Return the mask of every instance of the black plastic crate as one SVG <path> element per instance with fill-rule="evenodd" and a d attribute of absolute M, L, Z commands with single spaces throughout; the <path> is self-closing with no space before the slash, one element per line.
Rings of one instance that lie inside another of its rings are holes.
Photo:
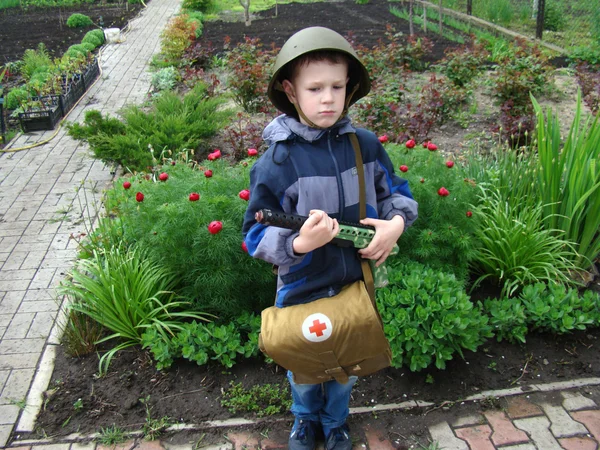
<path fill-rule="evenodd" d="M 68 84 L 65 90 L 65 93 L 60 95 L 60 106 L 62 111 L 62 115 L 65 116 L 73 107 L 85 92 L 85 87 L 84 83 L 83 76 L 78 77 L 80 78 L 75 78 Z"/>
<path fill-rule="evenodd" d="M 19 121 L 24 132 L 28 132 L 54 129 L 63 116 L 60 104 L 60 100 L 59 96 L 48 96 L 39 98 L 45 105 L 44 107 L 37 109 L 30 110 L 25 112 L 19 113 Z M 37 101 L 37 98 L 32 99 Z"/>
<path fill-rule="evenodd" d="M 100 71 L 97 58 L 94 60 L 83 73 L 84 90 L 87 90 L 93 83 L 99 75 Z"/>

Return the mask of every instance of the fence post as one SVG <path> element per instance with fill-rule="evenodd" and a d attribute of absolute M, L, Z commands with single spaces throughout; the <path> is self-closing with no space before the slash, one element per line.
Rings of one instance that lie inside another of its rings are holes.
<path fill-rule="evenodd" d="M 427 32 L 427 7 L 425 6 L 423 6 L 423 30 L 426 35 Z"/>
<path fill-rule="evenodd" d="M 536 38 L 541 40 L 542 38 L 544 25 L 545 11 L 545 0 L 538 0 L 537 18 L 536 25 Z"/>
<path fill-rule="evenodd" d="M 467 10 L 466 12 L 468 16 L 472 15 L 472 0 L 467 0 Z"/>

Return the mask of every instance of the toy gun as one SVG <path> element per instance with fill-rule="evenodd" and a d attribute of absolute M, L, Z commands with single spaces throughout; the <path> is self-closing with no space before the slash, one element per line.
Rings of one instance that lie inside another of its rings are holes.
<path fill-rule="evenodd" d="M 342 247 L 354 246 L 356 248 L 364 248 L 368 246 L 375 234 L 375 227 L 350 222 L 338 221 L 339 225 L 339 231 L 336 237 L 331 242 Z M 255 220 L 259 223 L 299 231 L 302 226 L 309 217 L 280 212 L 276 212 L 268 209 L 259 209 L 255 215 Z M 385 287 L 388 283 L 388 276 L 387 269 L 384 264 L 375 268 L 375 260 L 368 260 L 373 274 L 375 288 Z M 395 244 L 390 254 L 394 255 L 398 253 L 399 249 Z"/>

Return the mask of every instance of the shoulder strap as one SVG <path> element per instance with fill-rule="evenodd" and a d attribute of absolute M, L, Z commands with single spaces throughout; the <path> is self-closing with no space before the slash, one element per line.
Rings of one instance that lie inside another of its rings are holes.
<path fill-rule="evenodd" d="M 366 218 L 366 194 L 364 169 L 361 151 L 359 141 L 355 133 L 350 133 L 349 135 L 355 154 L 356 165 L 359 185 L 359 211 L 360 219 Z M 361 266 L 366 287 L 372 302 L 375 304 L 375 291 L 373 275 L 370 267 L 368 263 L 365 259 L 361 259 Z"/>

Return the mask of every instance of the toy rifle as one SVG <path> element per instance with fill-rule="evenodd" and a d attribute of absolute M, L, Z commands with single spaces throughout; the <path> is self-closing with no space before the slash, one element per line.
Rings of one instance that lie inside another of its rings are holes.
<path fill-rule="evenodd" d="M 354 246 L 356 248 L 364 248 L 368 246 L 375 234 L 375 227 L 350 222 L 338 221 L 339 225 L 339 231 L 336 237 L 331 242 L 342 247 Z M 309 217 L 273 211 L 269 209 L 259 209 L 255 215 L 255 219 L 258 223 L 299 231 L 302 226 Z M 375 267 L 375 260 L 368 260 L 373 274 L 374 284 L 376 288 L 383 287 L 388 284 L 388 276 L 387 269 L 384 264 Z M 393 255 L 398 254 L 399 248 L 395 244 L 390 254 Z"/>

